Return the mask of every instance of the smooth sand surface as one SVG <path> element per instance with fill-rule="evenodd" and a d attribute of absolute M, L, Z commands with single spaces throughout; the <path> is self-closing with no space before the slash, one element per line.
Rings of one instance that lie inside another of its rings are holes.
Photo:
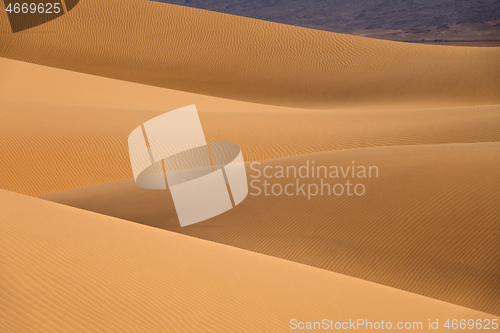
<path fill-rule="evenodd" d="M 497 317 L 443 302 L 308 266 L 113 218 L 6 191 L 0 190 L 0 232 L 2 236 L 0 264 L 0 331 L 5 332 L 250 332 L 274 332 L 289 331 L 289 321 L 294 318 L 300 321 L 320 321 L 326 318 L 334 321 L 347 321 L 361 318 L 373 321 L 394 321 L 394 325 L 401 321 L 422 321 L 425 332 L 429 321 L 438 319 L 442 326 L 447 318 L 493 319 Z"/>
<path fill-rule="evenodd" d="M 132 177 L 126 140 L 131 131 L 141 123 L 163 113 L 185 105 L 196 104 L 207 140 L 235 142 L 241 147 L 246 161 L 263 160 L 323 151 L 366 147 L 427 144 L 487 142 L 500 141 L 500 105 L 410 109 L 394 106 L 367 108 L 342 108 L 331 110 L 312 110 L 265 105 L 231 100 L 159 88 L 83 74 L 0 58 L 0 68 L 6 79 L 0 81 L 0 97 L 2 101 L 2 119 L 0 126 L 0 169 L 4 177 L 0 177 L 0 188 L 35 196 Z"/>
<path fill-rule="evenodd" d="M 303 28 L 144 0 L 81 0 L 77 6 L 68 13 L 48 23 L 23 32 L 12 34 L 5 14 L 0 17 L 0 56 L 49 66 L 174 89 L 255 102 L 312 108 L 317 107 L 387 104 L 456 106 L 500 103 L 500 48 L 487 48 L 432 46 L 386 41 Z"/>
<path fill-rule="evenodd" d="M 167 191 L 144 190 L 136 186 L 132 179 L 91 186 L 48 195 L 41 198 L 128 220 L 254 251 L 346 274 L 494 314 L 500 315 L 500 282 L 498 270 L 500 263 L 500 235 L 498 223 L 500 219 L 500 143 L 476 143 L 366 148 L 318 153 L 264 161 L 260 166 L 252 166 L 262 172 L 268 167 L 267 175 L 274 175 L 278 166 L 304 166 L 309 160 L 309 165 L 342 166 L 344 170 L 353 165 L 367 167 L 377 165 L 379 174 L 377 179 L 373 168 L 372 178 L 353 178 L 350 169 L 345 179 L 340 169 L 338 179 L 325 178 L 323 183 L 335 184 L 362 183 L 367 191 L 361 196 L 348 196 L 346 187 L 342 196 L 327 195 L 328 188 L 309 198 L 297 190 L 296 181 L 321 185 L 319 178 L 287 178 L 281 179 L 261 177 L 247 165 L 248 181 L 260 180 L 253 185 L 263 190 L 264 179 L 271 184 L 293 184 L 286 195 L 274 196 L 269 186 L 267 196 L 252 187 L 248 198 L 232 210 L 206 221 L 184 228 L 180 228 L 172 199 Z M 281 191 L 276 186 L 274 194 Z"/>

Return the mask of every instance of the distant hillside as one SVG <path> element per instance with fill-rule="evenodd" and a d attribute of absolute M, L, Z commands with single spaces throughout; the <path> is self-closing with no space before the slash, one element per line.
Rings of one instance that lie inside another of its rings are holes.
<path fill-rule="evenodd" d="M 322 30 L 394 40 L 420 41 L 424 39 L 429 40 L 500 40 L 500 1 L 496 0 L 345 0 L 187 0 L 157 0 L 157 1 L 253 18 L 287 24 Z"/>

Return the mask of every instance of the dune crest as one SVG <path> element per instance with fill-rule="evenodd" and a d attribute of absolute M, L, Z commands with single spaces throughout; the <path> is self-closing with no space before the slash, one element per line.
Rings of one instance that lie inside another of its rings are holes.
<path fill-rule="evenodd" d="M 500 229 L 500 173 L 500 49 L 406 44 L 313 30 L 143 0 L 82 0 L 70 12 L 42 25 L 13 34 L 5 15 L 0 13 L 0 235 L 0 332 L 138 331 L 143 332 L 180 331 L 207 332 L 236 331 L 287 332 L 293 317 L 303 321 L 365 319 L 392 321 L 422 321 L 424 331 L 429 320 L 494 318 L 500 314 Z M 229 212 L 181 230 L 169 192 L 144 191 L 133 184 L 126 138 L 134 128 L 157 115 L 196 103 L 206 139 L 240 145 L 245 161 L 261 161 L 261 166 L 301 165 L 313 159 L 317 165 L 377 165 L 381 178 L 363 179 L 367 193 L 358 197 L 250 196 Z M 3 190 L 7 189 L 41 198 L 32 198 Z"/>
<path fill-rule="evenodd" d="M 500 48 L 447 47 L 410 44 L 346 35 L 291 26 L 185 7 L 141 0 L 81 0 L 79 5 L 65 15 L 45 24 L 17 34 L 11 34 L 6 17 L 0 15 L 0 56 L 53 67 L 173 89 L 253 102 L 309 108 L 362 105 L 441 105 L 456 106 L 500 103 L 498 88 L 500 84 Z"/>
<path fill-rule="evenodd" d="M 498 315 L 500 314 L 500 288 L 498 275 L 500 231 L 498 224 L 500 217 L 500 173 L 497 166 L 500 162 L 500 143 L 475 143 L 367 148 L 317 153 L 263 161 L 260 166 L 247 164 L 248 181 L 259 180 L 250 187 L 248 197 L 231 211 L 190 227 L 180 228 L 169 191 L 149 191 L 138 188 L 132 179 L 91 186 L 43 196 L 42 198 L 64 204 L 265 254 L 341 273 Z M 307 192 L 308 183 L 322 184 L 319 178 L 265 178 L 253 169 L 263 172 L 265 167 L 290 166 L 303 167 L 308 162 L 317 166 L 377 166 L 379 177 L 363 178 L 351 177 L 350 172 L 347 178 L 322 179 L 329 184 L 363 184 L 367 192 L 361 196 L 336 195 L 318 194 L 310 198 L 297 192 L 296 180 L 304 185 Z M 294 195 L 272 195 L 271 185 L 293 183 L 291 191 Z M 270 184 L 266 196 L 263 183 L 265 179 Z"/>
<path fill-rule="evenodd" d="M 333 110 L 311 110 L 250 103 L 160 88 L 78 73 L 0 58 L 0 69 L 7 80 L 0 80 L 0 95 L 3 119 L 0 123 L 0 154 L 5 157 L 0 160 L 0 188 L 35 196 L 132 177 L 128 153 L 127 138 L 131 131 L 140 124 L 167 111 L 196 103 L 207 141 L 233 142 L 241 146 L 245 161 L 257 161 L 323 151 L 386 146 L 454 143 L 492 142 L 500 141 L 500 105 L 406 109 L 400 107 L 358 108 L 341 108 Z"/>

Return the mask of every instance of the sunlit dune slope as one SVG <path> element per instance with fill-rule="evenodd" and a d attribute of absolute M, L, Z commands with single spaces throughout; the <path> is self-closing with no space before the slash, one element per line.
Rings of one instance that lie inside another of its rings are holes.
<path fill-rule="evenodd" d="M 427 326 L 429 319 L 463 318 L 482 319 L 495 317 L 483 313 L 364 281 L 307 266 L 177 234 L 0 190 L 0 231 L 2 238 L 0 249 L 0 331 L 5 332 L 212 332 L 274 332 L 289 331 L 289 320 L 295 318 L 304 322 L 327 318 L 336 321 L 363 318 L 375 321 L 420 321 Z"/>
<path fill-rule="evenodd" d="M 500 143 L 480 143 L 368 148 L 318 153 L 264 161 L 258 168 L 261 172 L 265 166 L 272 166 L 267 175 L 274 175 L 277 166 L 303 166 L 314 161 L 316 166 L 353 166 L 378 166 L 379 178 L 373 170 L 372 178 L 353 178 L 350 170 L 346 178 L 324 179 L 332 186 L 338 183 L 364 184 L 367 192 L 361 196 L 348 196 L 346 191 L 342 196 L 319 194 L 310 198 L 297 191 L 296 182 L 321 184 L 319 179 L 288 178 L 282 179 L 252 178 L 259 174 L 247 166 L 248 181 L 261 180 L 260 184 L 252 183 L 263 191 L 263 180 L 271 184 L 295 184 L 287 191 L 293 195 L 252 196 L 259 191 L 250 186 L 250 195 L 235 208 L 217 217 L 188 227 L 180 228 L 171 197 L 167 191 L 143 190 L 130 179 L 52 194 L 42 197 L 60 203 L 254 251 L 342 273 L 494 314 L 500 315 L 500 277 L 498 269 L 500 262 L 500 168 Z"/>
<path fill-rule="evenodd" d="M 49 66 L 163 87 L 241 100 L 279 105 L 313 107 L 387 104 L 422 105 L 450 105 L 491 104 L 500 102 L 500 48 L 447 47 L 409 44 L 378 40 L 290 26 L 224 14 L 143 0 L 81 0 L 78 6 L 65 15 L 45 24 L 16 34 L 11 33 L 5 13 L 0 14 L 0 56 Z"/>
<path fill-rule="evenodd" d="M 386 108 L 341 108 L 334 110 L 309 110 L 249 103 L 148 86 L 62 70 L 0 58 L 0 95 L 2 120 L 0 124 L 0 188 L 36 196 L 131 177 L 127 138 L 131 131 L 140 124 L 160 114 L 187 105 L 196 103 L 207 141 L 233 141 L 241 147 L 246 161 L 262 160 L 322 151 L 364 147 L 427 144 L 485 142 L 500 141 L 500 105 L 418 109 Z"/>

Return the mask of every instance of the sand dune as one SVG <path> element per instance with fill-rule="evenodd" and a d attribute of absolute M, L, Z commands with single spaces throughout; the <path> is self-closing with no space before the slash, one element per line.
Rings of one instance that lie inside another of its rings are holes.
<path fill-rule="evenodd" d="M 136 126 L 153 117 L 173 109 L 195 103 L 198 109 L 207 140 L 235 142 L 241 147 L 246 161 L 263 160 L 322 151 L 379 146 L 482 142 L 500 141 L 500 105 L 447 108 L 403 109 L 398 107 L 315 110 L 281 107 L 237 101 L 153 87 L 77 73 L 0 58 L 0 67 L 5 79 L 0 80 L 0 97 L 2 101 L 2 121 L 0 125 L 0 154 L 4 157 L 0 161 L 0 188 L 36 196 L 131 177 L 126 137 Z"/>
<path fill-rule="evenodd" d="M 333 0 L 307 0 L 264 2 L 221 0 L 156 0 L 156 1 L 236 15 L 315 29 L 397 41 L 407 40 L 420 41 L 424 38 L 432 40 L 436 39 L 457 40 L 498 40 L 500 36 L 500 29 L 494 25 L 500 22 L 497 11 L 498 5 L 493 0 L 477 2 L 466 2 L 462 3 L 451 0 L 442 0 L 438 2 L 431 0 L 422 0 L 417 4 L 402 0 L 394 0 L 389 3 L 378 0 L 365 0 L 360 2 Z"/>
<path fill-rule="evenodd" d="M 82 0 L 71 12 L 48 23 L 20 33 L 12 34 L 5 15 L 0 16 L 0 56 L 75 71 L 157 86 L 241 100 L 278 105 L 314 107 L 387 104 L 460 106 L 472 104 L 492 104 L 500 102 L 498 91 L 500 84 L 500 48 L 449 47 L 408 44 L 314 30 L 150 1 L 136 0 L 119 1 L 111 0 Z"/>
<path fill-rule="evenodd" d="M 260 171 L 266 166 L 305 165 L 307 160 L 316 165 L 350 166 L 353 160 L 356 165 L 379 166 L 379 178 L 364 179 L 348 178 L 353 184 L 364 183 L 367 193 L 358 197 L 326 195 L 309 198 L 303 195 L 250 196 L 234 209 L 222 215 L 186 228 L 180 228 L 172 201 L 167 191 L 142 190 L 130 179 L 52 194 L 42 197 L 60 203 L 254 251 L 334 271 L 417 293 L 498 315 L 500 314 L 500 290 L 498 270 L 500 231 L 498 224 L 500 217 L 500 174 L 497 166 L 500 161 L 500 143 L 483 143 L 370 148 L 311 154 L 261 162 Z M 269 183 L 295 183 L 295 179 L 273 179 Z M 346 183 L 341 174 L 341 179 L 325 179 L 329 184 Z M 258 173 L 247 168 L 249 180 Z M 260 176 L 261 185 L 256 184 L 262 191 L 265 178 Z M 256 189 L 250 188 L 250 193 L 257 193 Z M 299 179 L 302 184 L 308 180 Z"/>
<path fill-rule="evenodd" d="M 487 314 L 315 268 L 173 233 L 0 190 L 0 230 L 2 237 L 0 264 L 0 331 L 5 332 L 180 332 L 274 332 L 289 331 L 289 320 L 295 318 L 303 322 L 329 318 L 335 321 L 364 318 L 374 321 L 422 321 L 423 325 L 428 325 L 428 319 L 444 321 L 448 318 L 497 318 Z"/>
<path fill-rule="evenodd" d="M 0 188 L 35 196 L 56 192 L 40 200 L 0 190 L 0 294 L 0 332 L 134 331 L 272 332 L 289 330 L 289 320 L 356 319 L 411 321 L 481 318 L 500 314 L 499 258 L 500 156 L 500 49 L 406 44 L 312 30 L 142 0 L 82 0 L 70 13 L 32 29 L 12 34 L 5 15 L 0 13 Z M 300 165 L 311 159 L 318 165 L 377 165 L 380 178 L 363 180 L 367 193 L 359 197 L 251 196 L 226 214 L 180 229 L 169 192 L 140 190 L 132 181 L 126 139 L 132 129 L 161 113 L 196 103 L 207 140 L 236 142 L 242 149 L 246 161 L 262 161 L 261 166 Z"/>

